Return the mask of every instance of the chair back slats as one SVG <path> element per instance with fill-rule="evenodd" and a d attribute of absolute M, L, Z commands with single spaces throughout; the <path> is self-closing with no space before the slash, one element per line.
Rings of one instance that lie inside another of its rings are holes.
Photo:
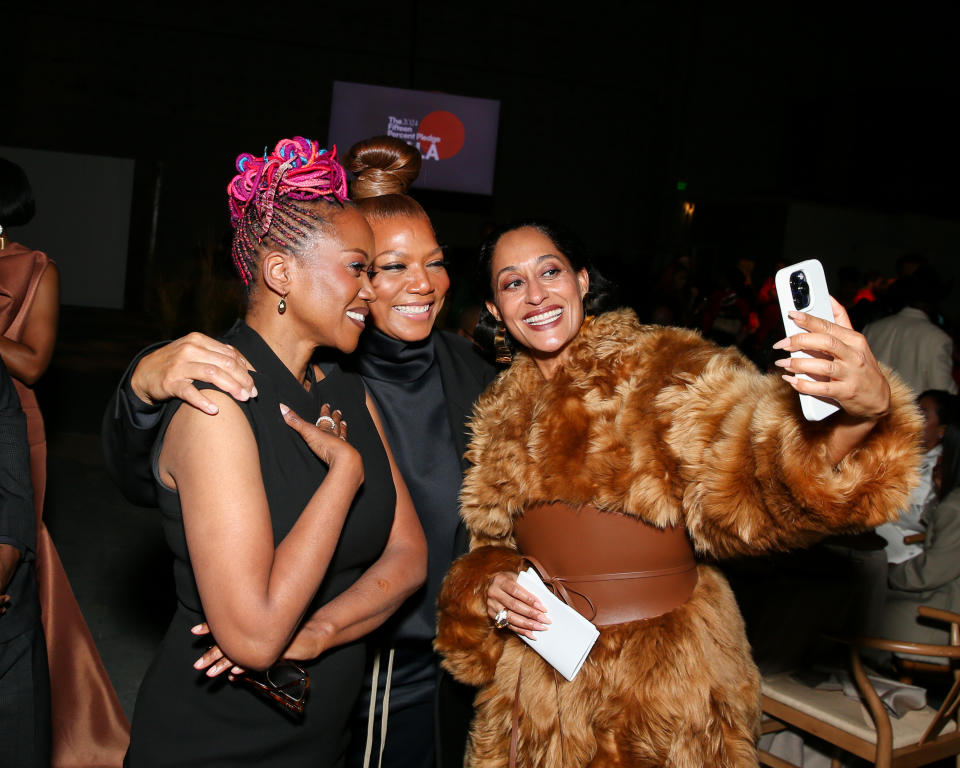
<path fill-rule="evenodd" d="M 873 721 L 876 736 L 874 764 L 878 768 L 890 768 L 894 766 L 920 766 L 960 752 L 960 731 L 943 732 L 944 728 L 956 721 L 960 707 L 960 669 L 957 664 L 960 654 L 960 614 L 922 605 L 917 611 L 921 616 L 950 623 L 950 645 L 933 645 L 876 638 L 836 639 L 849 645 L 850 664 L 857 687 Z M 919 722 L 909 743 L 903 743 L 904 734 L 902 729 L 898 731 L 901 745 L 897 750 L 895 760 L 893 751 L 894 734 L 889 715 L 869 679 L 859 654 L 859 648 L 870 648 L 921 655 L 949 660 L 951 666 L 942 668 L 953 672 L 953 684 L 917 742 L 912 740 L 923 725 Z M 788 695 L 781 703 L 764 693 L 764 712 L 774 721 L 764 723 L 763 733 L 777 731 L 781 723 L 789 723 L 794 727 L 825 739 L 836 746 L 869 759 L 873 739 L 866 741 L 829 725 L 823 718 L 829 707 L 816 717 L 802 699 L 791 700 Z M 784 768 L 790 764 L 766 751 L 759 750 L 760 763 L 775 768 Z M 780 676 L 775 674 L 770 680 L 771 692 L 779 691 L 781 698 L 787 691 L 776 681 Z"/>
<path fill-rule="evenodd" d="M 960 679 L 955 680 L 937 713 L 924 733 L 921 737 L 918 743 L 923 744 L 932 738 L 936 738 L 940 732 L 950 719 L 955 716 L 960 698 Z"/>
<path fill-rule="evenodd" d="M 938 711 L 936 716 L 920 739 L 919 744 L 924 744 L 931 738 L 935 738 L 951 718 L 956 718 L 956 714 L 960 700 L 960 670 L 954 668 L 954 682 Z M 921 605 L 918 609 L 918 614 L 923 617 L 950 622 L 950 644 L 954 647 L 960 647 L 960 615 L 940 609 L 936 609 Z"/>
<path fill-rule="evenodd" d="M 864 698 L 877 732 L 875 764 L 876 768 L 890 768 L 892 760 L 892 731 L 889 717 L 879 697 L 868 679 L 856 646 L 851 644 L 849 651 L 852 670 L 857 686 Z"/>

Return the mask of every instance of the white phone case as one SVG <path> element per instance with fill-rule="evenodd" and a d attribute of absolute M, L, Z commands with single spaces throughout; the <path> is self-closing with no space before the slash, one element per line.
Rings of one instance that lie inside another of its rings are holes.
<path fill-rule="evenodd" d="M 794 323 L 788 316 L 788 311 L 797 310 L 833 322 L 834 317 L 822 264 L 814 258 L 782 268 L 776 273 L 775 283 L 786 335 L 792 336 L 805 331 Z M 812 421 L 822 420 L 840 409 L 839 405 L 832 399 L 805 394 L 799 394 L 802 411 L 806 419 Z M 801 273 L 805 278 L 799 282 L 807 285 L 806 306 L 795 306 L 803 303 L 803 288 L 799 289 L 795 304 L 795 292 L 791 284 L 791 276 Z M 812 356 L 802 351 L 793 351 L 790 356 L 794 358 Z M 799 378 L 812 380 L 810 376 L 798 373 Z"/>

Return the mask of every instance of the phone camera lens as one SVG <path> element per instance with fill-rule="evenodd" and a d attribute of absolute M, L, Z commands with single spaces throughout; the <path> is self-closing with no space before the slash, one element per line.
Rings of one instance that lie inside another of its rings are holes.
<path fill-rule="evenodd" d="M 802 271 L 798 271 L 791 274 L 789 282 L 791 290 L 794 305 L 797 310 L 802 310 L 808 307 L 810 302 L 809 299 L 810 290 L 805 275 Z"/>

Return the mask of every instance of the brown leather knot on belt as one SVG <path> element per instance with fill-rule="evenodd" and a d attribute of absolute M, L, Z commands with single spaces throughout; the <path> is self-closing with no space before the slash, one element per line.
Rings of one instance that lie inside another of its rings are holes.
<path fill-rule="evenodd" d="M 689 600 L 697 583 L 696 561 L 685 528 L 679 527 L 659 528 L 622 513 L 602 511 L 592 506 L 575 507 L 562 502 L 530 505 L 514 525 L 514 534 L 519 550 L 536 569 L 545 583 L 566 603 L 599 626 L 603 626 L 656 617 L 674 609 Z"/>

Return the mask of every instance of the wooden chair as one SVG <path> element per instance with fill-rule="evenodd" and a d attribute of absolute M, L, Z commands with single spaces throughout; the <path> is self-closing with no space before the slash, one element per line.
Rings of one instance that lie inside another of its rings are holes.
<path fill-rule="evenodd" d="M 801 684 L 785 673 L 768 676 L 763 679 L 762 706 L 765 717 L 762 726 L 762 733 L 775 732 L 789 727 L 815 736 L 880 768 L 908 768 L 925 765 L 960 754 L 960 731 L 956 720 L 960 700 L 960 614 L 922 606 L 917 610 L 920 616 L 947 622 L 951 625 L 951 644 L 945 646 L 894 641 L 874 638 L 858 638 L 849 642 L 852 672 L 863 703 L 847 698 L 842 692 L 817 690 Z M 941 658 L 949 661 L 954 671 L 954 681 L 941 706 L 936 710 L 929 706 L 892 721 L 868 679 L 859 654 L 859 648 L 869 648 Z M 796 768 L 792 764 L 765 751 L 759 750 L 760 764 L 775 768 Z M 835 756 L 832 764 L 835 768 L 841 765 L 840 757 Z"/>
<path fill-rule="evenodd" d="M 954 671 L 947 665 L 897 657 L 894 662 L 898 678 L 902 682 L 913 684 L 916 675 L 935 675 L 950 674 Z M 903 544 L 922 544 L 925 540 L 925 533 L 915 533 L 904 536 Z M 952 643 L 956 644 L 956 640 L 952 639 Z"/>

